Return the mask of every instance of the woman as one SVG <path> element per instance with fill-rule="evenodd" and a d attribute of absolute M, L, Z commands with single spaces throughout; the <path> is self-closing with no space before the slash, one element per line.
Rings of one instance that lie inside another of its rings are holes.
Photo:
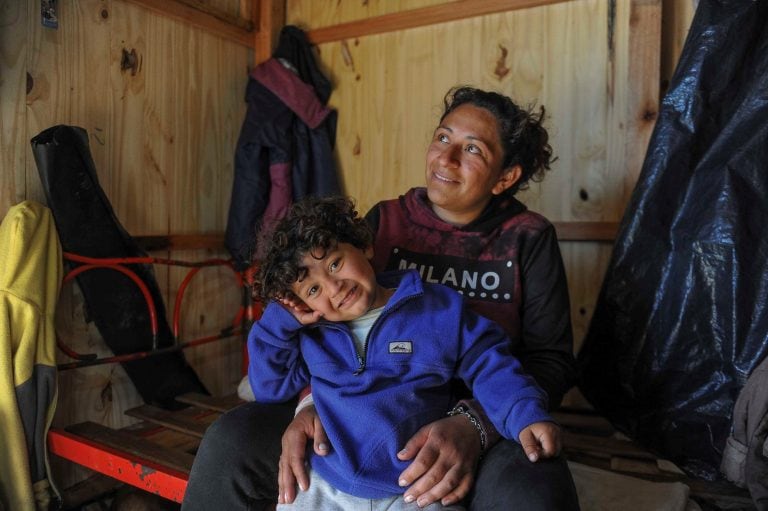
<path fill-rule="evenodd" d="M 550 409 L 557 406 L 573 381 L 574 366 L 567 286 L 554 228 L 545 218 L 529 211 L 512 196 L 531 180 L 540 180 L 549 168 L 552 154 L 542 122 L 544 111 L 534 114 L 518 107 L 506 96 L 470 88 L 458 88 L 446 94 L 444 112 L 427 152 L 426 187 L 413 189 L 400 198 L 377 204 L 367 215 L 376 232 L 374 264 L 377 271 L 401 267 L 418 267 L 424 280 L 442 282 L 464 293 L 474 310 L 502 324 L 512 339 L 514 353 L 549 396 Z M 439 500 L 447 506 L 468 496 L 469 510 L 509 509 L 510 503 L 523 510 L 555 510 L 578 509 L 575 487 L 563 457 L 531 463 L 518 443 L 500 439 L 477 404 L 470 400 L 459 403 L 452 415 L 423 427 L 398 454 L 404 460 L 414 460 L 400 477 L 406 499 L 424 506 Z M 262 509 L 274 492 L 274 460 L 279 456 L 279 502 L 292 502 L 297 481 L 301 489 L 309 485 L 304 465 L 306 442 L 312 437 L 315 451 L 321 455 L 331 449 L 312 405 L 301 407 L 283 435 L 281 453 L 275 438 L 292 416 L 292 403 L 279 407 L 249 403 L 223 416 L 206 433 L 194 463 L 183 509 Z"/>
<path fill-rule="evenodd" d="M 474 310 L 502 325 L 513 340 L 513 351 L 548 394 L 551 409 L 556 408 L 573 381 L 574 369 L 568 295 L 562 261 L 553 226 L 541 216 L 526 209 L 513 195 L 531 180 L 540 180 L 549 168 L 552 153 L 542 121 L 544 109 L 537 115 L 522 109 L 505 96 L 466 87 L 450 91 L 445 99 L 445 109 L 426 155 L 426 188 L 411 189 L 405 196 L 377 204 L 366 216 L 376 232 L 374 266 L 377 271 L 416 267 L 424 280 L 446 284 L 463 293 Z M 480 455 L 480 435 L 466 414 L 458 414 L 425 427 L 404 447 L 400 458 L 415 460 L 401 476 L 406 499 L 425 505 L 440 500 L 447 506 L 469 494 Z M 529 463 L 517 442 L 504 440 L 486 448 L 469 501 L 470 510 L 508 509 L 510 501 L 521 509 L 575 509 L 579 507 L 568 467 L 563 459 L 536 464 Z M 307 484 L 303 466 L 303 448 L 308 437 L 313 437 L 317 453 L 328 452 L 324 433 L 312 407 L 303 408 L 284 435 L 279 479 L 281 502 L 293 500 L 296 477 L 301 485 Z M 489 444 L 499 439 L 477 403 L 466 403 L 471 416 L 480 420 Z"/>

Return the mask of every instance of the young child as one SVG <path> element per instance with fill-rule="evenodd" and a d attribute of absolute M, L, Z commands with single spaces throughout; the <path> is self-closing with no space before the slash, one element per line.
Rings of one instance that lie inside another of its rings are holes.
<path fill-rule="evenodd" d="M 397 477 L 409 464 L 397 458 L 397 453 L 420 427 L 446 415 L 456 401 L 451 392 L 451 379 L 460 378 L 470 388 L 499 432 L 507 438 L 520 440 L 532 460 L 556 455 L 560 448 L 560 431 L 547 413 L 547 397 L 509 352 L 510 341 L 498 325 L 465 309 L 462 296 L 442 285 L 422 283 L 415 269 L 375 275 L 370 262 L 373 254 L 371 233 L 364 219 L 358 216 L 351 201 L 344 198 L 308 199 L 295 204 L 277 226 L 262 263 L 255 293 L 270 302 L 248 336 L 249 378 L 257 402 L 285 402 L 310 384 L 314 403 L 333 450 L 323 457 L 310 453 L 310 488 L 299 493 L 293 505 L 278 505 L 278 509 L 416 509 L 416 504 L 404 502 Z M 459 408 L 480 431 L 482 444 L 483 432 L 475 417 Z M 433 504 L 425 509 L 464 509 Z"/>

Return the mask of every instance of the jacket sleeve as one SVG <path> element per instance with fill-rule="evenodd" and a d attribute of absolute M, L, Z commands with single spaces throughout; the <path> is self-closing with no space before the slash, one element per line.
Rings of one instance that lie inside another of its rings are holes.
<path fill-rule="evenodd" d="M 287 310 L 277 303 L 272 302 L 266 308 L 260 320 L 253 325 L 248 340 L 249 367 L 248 372 L 249 379 L 256 401 L 263 403 L 277 403 L 286 401 L 294 397 L 309 384 L 309 372 L 301 355 L 299 342 L 301 325 Z"/>
<path fill-rule="evenodd" d="M 564 267 L 554 227 L 550 225 L 540 236 L 531 240 L 523 249 L 521 257 L 522 291 L 523 289 L 521 347 L 517 353 L 524 368 L 548 394 L 550 410 L 557 408 L 561 402 L 564 394 L 573 386 L 575 379 L 575 360 L 573 354 L 573 337 L 571 325 L 569 297 Z"/>
<path fill-rule="evenodd" d="M 459 354 L 458 374 L 472 391 L 474 397 L 482 406 L 483 410 L 494 426 L 503 436 L 518 441 L 520 431 L 532 423 L 552 420 L 547 411 L 547 398 L 543 391 L 530 376 L 525 373 L 521 364 L 510 352 L 511 343 L 501 328 L 491 321 L 470 311 L 465 308 L 462 315 Z"/>
<path fill-rule="evenodd" d="M 239 136 L 235 152 L 234 175 L 224 243 L 232 255 L 237 269 L 242 271 L 250 265 L 253 253 L 258 224 L 267 206 L 270 195 L 271 182 L 269 173 L 271 144 L 267 141 L 275 136 L 268 133 L 277 129 L 278 123 L 268 117 L 268 113 L 264 113 L 267 93 L 251 76 L 247 91 L 248 107 Z"/>

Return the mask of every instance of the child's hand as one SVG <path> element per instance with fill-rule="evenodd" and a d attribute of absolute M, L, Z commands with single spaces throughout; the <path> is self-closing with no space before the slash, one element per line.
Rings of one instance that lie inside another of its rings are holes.
<path fill-rule="evenodd" d="M 530 461 L 535 462 L 542 458 L 547 458 L 556 456 L 560 453 L 561 447 L 561 433 L 560 428 L 557 424 L 550 422 L 538 422 L 529 425 L 520 432 L 519 437 L 519 441 Z"/>
<path fill-rule="evenodd" d="M 311 309 L 299 298 L 294 294 L 290 293 L 278 300 L 302 325 L 308 325 L 317 322 L 322 318 L 322 314 Z"/>

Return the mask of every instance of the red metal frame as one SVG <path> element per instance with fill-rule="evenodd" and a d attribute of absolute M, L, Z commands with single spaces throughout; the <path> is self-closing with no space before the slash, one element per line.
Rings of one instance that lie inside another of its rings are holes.
<path fill-rule="evenodd" d="M 129 361 L 178 350 L 234 336 L 243 332 L 238 326 L 243 325 L 243 321 L 252 317 L 251 305 L 241 304 L 231 326 L 223 330 L 217 335 L 209 336 L 183 343 L 179 343 L 180 327 L 180 311 L 184 293 L 192 278 L 204 267 L 217 266 L 226 266 L 233 271 L 238 288 L 245 290 L 246 282 L 242 274 L 235 269 L 230 260 L 218 259 L 211 259 L 198 262 L 190 262 L 163 258 L 145 257 L 96 258 L 65 252 L 64 259 L 81 265 L 74 268 L 64 277 L 63 283 L 68 283 L 81 273 L 94 269 L 112 269 L 125 275 L 138 286 L 147 304 L 150 318 L 152 338 L 152 346 L 151 350 L 100 358 L 95 354 L 83 354 L 75 352 L 57 335 L 56 342 L 60 350 L 77 361 L 57 365 L 59 370 L 64 370 L 94 365 Z M 138 275 L 125 264 L 159 264 L 190 267 L 177 292 L 174 305 L 172 329 L 175 345 L 158 349 L 158 323 L 154 301 L 148 288 Z"/>
<path fill-rule="evenodd" d="M 48 434 L 48 444 L 50 452 L 64 458 L 123 482 L 181 504 L 185 492 L 189 475 L 179 471 L 113 448 L 58 429 L 51 429 Z"/>
<path fill-rule="evenodd" d="M 71 369 L 99 364 L 124 362 L 199 345 L 244 333 L 245 329 L 260 313 L 260 309 L 244 296 L 231 327 L 226 328 L 218 334 L 180 343 L 180 314 L 183 295 L 191 280 L 203 267 L 221 265 L 228 266 L 234 273 L 238 287 L 244 294 L 252 280 L 252 269 L 245 277 L 237 271 L 229 260 L 212 259 L 196 263 L 151 257 L 107 258 L 92 258 L 64 252 L 64 259 L 79 264 L 66 275 L 63 282 L 69 282 L 82 272 L 97 268 L 107 268 L 121 272 L 137 285 L 145 299 L 149 311 L 153 341 L 151 350 L 101 358 L 94 354 L 81 354 L 74 351 L 57 337 L 56 341 L 60 350 L 77 361 L 57 365 L 60 370 Z M 182 501 L 187 486 L 188 474 L 127 452 L 54 427 L 48 434 L 48 445 L 51 453 L 121 481 L 178 503 Z M 191 268 L 181 283 L 176 295 L 173 313 L 172 331 L 176 343 L 171 347 L 157 348 L 158 326 L 154 301 L 145 283 L 125 264 L 159 264 L 183 266 Z M 247 372 L 247 350 L 243 346 L 244 357 L 243 372 Z"/>

